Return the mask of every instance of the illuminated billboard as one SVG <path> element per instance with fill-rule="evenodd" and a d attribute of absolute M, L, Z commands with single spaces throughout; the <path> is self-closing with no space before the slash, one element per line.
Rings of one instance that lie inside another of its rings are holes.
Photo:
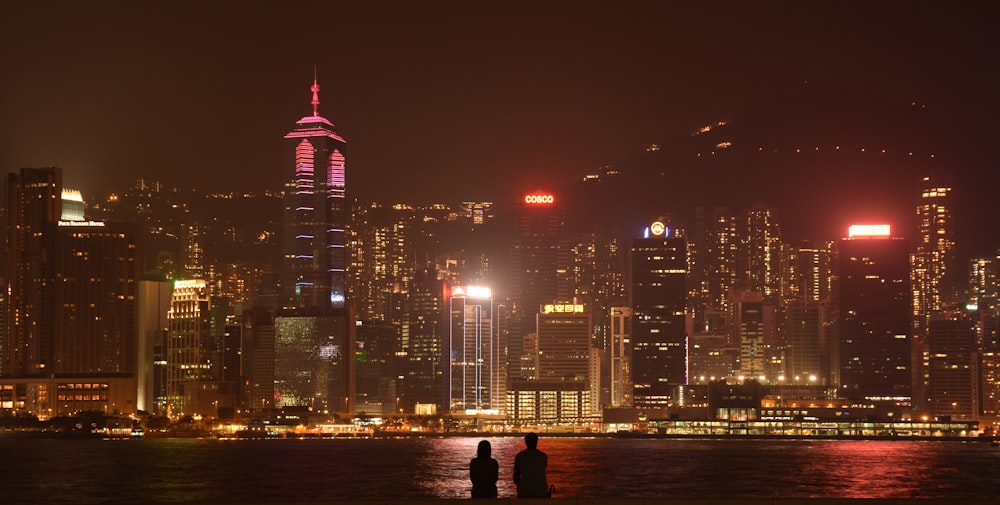
<path fill-rule="evenodd" d="M 491 299 L 492 297 L 490 288 L 481 286 L 467 286 L 463 287 L 459 286 L 452 289 L 452 296 L 457 297 L 463 297 L 477 299 Z"/>
<path fill-rule="evenodd" d="M 862 237 L 890 237 L 890 225 L 886 224 L 857 224 L 849 226 L 848 235 L 849 238 Z"/>

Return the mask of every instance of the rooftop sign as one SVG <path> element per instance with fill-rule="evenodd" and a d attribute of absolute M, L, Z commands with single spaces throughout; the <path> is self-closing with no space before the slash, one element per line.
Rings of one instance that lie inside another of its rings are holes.
<path fill-rule="evenodd" d="M 890 237 L 890 225 L 886 224 L 870 224 L 864 225 L 858 224 L 849 226 L 848 235 L 849 238 L 862 237 Z"/>
<path fill-rule="evenodd" d="M 523 200 L 525 204 L 532 205 L 549 205 L 554 203 L 554 196 L 550 194 L 526 194 Z"/>

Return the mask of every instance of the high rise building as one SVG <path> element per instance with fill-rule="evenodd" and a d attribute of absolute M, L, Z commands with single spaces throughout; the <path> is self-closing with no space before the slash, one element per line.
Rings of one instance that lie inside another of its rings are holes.
<path fill-rule="evenodd" d="M 346 227 L 348 214 L 345 190 L 345 140 L 334 131 L 332 122 L 318 114 L 319 86 L 315 79 L 312 88 L 312 115 L 304 117 L 297 122 L 294 130 L 285 135 L 294 148 L 294 170 L 285 183 L 283 292 L 285 308 L 330 309 L 345 309 Z"/>
<path fill-rule="evenodd" d="M 220 366 L 218 348 L 212 337 L 211 328 L 211 301 L 205 280 L 177 280 L 174 285 L 168 317 L 167 352 L 167 406 L 169 415 L 176 417 L 197 414 L 207 415 L 215 412 L 206 412 L 204 407 L 215 399 L 201 393 L 216 388 L 217 373 Z"/>
<path fill-rule="evenodd" d="M 137 293 L 138 303 L 138 409 L 160 416 L 167 415 L 166 362 L 168 326 L 167 318 L 172 298 L 173 282 L 164 280 L 139 280 Z"/>
<path fill-rule="evenodd" d="M 741 271 L 742 287 L 750 291 L 762 293 L 765 300 L 776 300 L 782 293 L 781 257 L 782 243 L 775 210 L 760 205 L 747 209 L 742 236 Z"/>
<path fill-rule="evenodd" d="M 2 330 L 0 334 L 0 378 L 11 393 L 10 406 L 46 418 L 89 410 L 136 413 L 138 390 L 136 373 L 138 365 L 136 305 L 135 239 L 130 225 L 85 220 L 80 192 L 62 189 L 62 169 L 52 167 L 35 169 L 27 168 L 6 177 L 4 211 L 6 219 L 2 255 L 4 288 Z"/>
<path fill-rule="evenodd" d="M 632 392 L 630 370 L 631 340 L 631 329 L 632 309 L 628 307 L 611 307 L 610 312 L 610 327 L 609 366 L 610 396 L 609 402 L 612 407 L 621 407 L 632 404 Z"/>
<path fill-rule="evenodd" d="M 444 281 L 438 278 L 435 267 L 418 269 L 406 304 L 405 315 L 401 329 L 399 377 L 400 408 L 407 412 L 413 412 L 417 404 L 434 405 L 443 412 L 449 407 L 444 380 L 446 373 L 448 351 L 446 346 L 449 330 L 445 316 L 446 285 Z"/>
<path fill-rule="evenodd" d="M 57 228 L 61 215 L 62 171 L 59 167 L 23 168 L 16 174 L 9 174 L 5 182 L 6 238 L 4 252 L 4 271 L 6 303 L 3 348 L 0 375 L 7 377 L 35 377 L 48 375 L 53 359 L 55 331 L 55 277 L 53 255 L 57 238 Z"/>
<path fill-rule="evenodd" d="M 909 251 L 907 242 L 901 238 L 892 236 L 888 225 L 855 225 L 850 228 L 848 237 L 839 241 L 837 251 L 835 288 L 836 312 L 836 383 L 845 397 L 853 399 L 893 399 L 906 402 L 911 399 L 913 379 L 913 344 L 911 320 L 912 309 L 909 270 Z"/>
<path fill-rule="evenodd" d="M 667 407 L 672 401 L 672 386 L 686 385 L 687 381 L 687 336 L 685 315 L 687 260 L 686 240 L 672 235 L 661 220 L 650 224 L 647 237 L 632 240 L 630 251 L 629 301 L 633 312 L 631 366 L 633 385 L 633 402 L 636 407 Z"/>
<path fill-rule="evenodd" d="M 251 349 L 250 377 L 248 379 L 250 383 L 250 410 L 259 411 L 275 406 L 275 371 L 276 365 L 275 326 L 274 315 L 270 310 L 262 308 L 255 308 L 243 312 L 243 325 L 244 347 Z"/>
<path fill-rule="evenodd" d="M 932 316 L 953 307 L 958 303 L 957 288 L 958 273 L 955 251 L 955 226 L 953 214 L 954 205 L 951 187 L 939 176 L 925 176 L 921 181 L 920 198 L 916 211 L 918 222 L 918 239 L 913 257 L 911 280 L 913 287 L 913 309 L 915 329 L 919 337 L 924 335 Z"/>
<path fill-rule="evenodd" d="M 696 211 L 695 242 L 689 245 L 689 255 L 691 259 L 690 290 L 691 304 L 695 319 L 695 326 L 710 332 L 725 332 L 729 329 L 713 327 L 712 322 L 718 320 L 705 315 L 715 311 L 728 312 L 731 301 L 731 292 L 737 286 L 739 279 L 738 270 L 741 247 L 739 220 L 736 215 L 723 206 L 710 209 L 698 207 Z"/>
<path fill-rule="evenodd" d="M 599 412 L 599 380 L 599 354 L 592 344 L 591 337 L 591 316 L 583 304 L 568 302 L 544 304 L 536 318 L 537 346 L 535 376 L 539 382 L 581 382 L 590 392 L 589 397 L 593 403 L 589 407 L 591 412 Z"/>
<path fill-rule="evenodd" d="M 978 368 L 979 360 L 976 348 L 976 333 L 969 321 L 938 319 L 932 319 L 929 324 L 927 340 L 928 354 L 926 397 L 926 403 L 929 415 L 939 419 L 946 417 L 955 420 L 978 420 L 979 406 L 979 379 Z"/>
<path fill-rule="evenodd" d="M 132 227 L 126 224 L 85 221 L 59 221 L 55 251 L 49 252 L 55 259 L 54 305 L 60 309 L 51 316 L 54 324 L 54 337 L 52 345 L 52 360 L 47 372 L 62 376 L 92 376 L 111 375 L 135 377 L 138 357 L 135 243 Z"/>
<path fill-rule="evenodd" d="M 275 319 L 275 406 L 308 406 L 318 413 L 352 413 L 355 399 L 355 317 L 346 293 L 347 239 L 347 210 L 345 171 L 345 140 L 335 132 L 331 122 L 318 114 L 319 86 L 314 76 L 312 91 L 312 114 L 299 120 L 294 130 L 285 135 L 293 150 L 294 167 L 285 181 L 282 292 L 282 309 Z"/>
<path fill-rule="evenodd" d="M 742 293 L 734 304 L 734 328 L 735 336 L 734 341 L 740 342 L 740 374 L 748 379 L 764 382 L 768 379 L 768 352 L 769 344 L 768 334 L 773 332 L 773 305 L 764 301 L 762 293 L 757 291 L 747 291 Z"/>
<path fill-rule="evenodd" d="M 825 354 L 823 346 L 824 316 L 825 312 L 820 302 L 812 300 L 792 300 L 786 305 L 784 315 L 786 367 L 785 371 L 786 381 L 792 384 L 826 384 L 827 367 L 823 366 Z"/>
<path fill-rule="evenodd" d="M 500 360 L 502 354 L 494 322 L 495 317 L 491 289 L 479 286 L 459 286 L 452 289 L 449 301 L 450 324 L 449 339 L 449 385 L 450 411 L 456 413 L 483 413 L 498 414 L 503 407 L 505 378 L 501 375 L 504 368 Z"/>
<path fill-rule="evenodd" d="M 525 195 L 515 208 L 515 235 L 512 245 L 510 266 L 511 270 L 509 292 L 513 306 L 510 330 L 511 334 L 509 357 L 511 366 L 508 372 L 512 381 L 527 377 L 519 365 L 524 353 L 521 339 L 534 330 L 535 316 L 542 305 L 556 299 L 568 299 L 572 297 L 570 286 L 570 253 L 564 229 L 564 206 L 553 194 L 535 192 Z"/>

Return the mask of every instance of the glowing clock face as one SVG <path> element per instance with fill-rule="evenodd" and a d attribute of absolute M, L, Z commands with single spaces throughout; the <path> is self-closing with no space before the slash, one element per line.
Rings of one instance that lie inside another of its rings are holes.
<path fill-rule="evenodd" d="M 666 227 L 663 222 L 656 221 L 650 225 L 650 231 L 652 235 L 657 236 L 663 236 L 666 231 Z"/>

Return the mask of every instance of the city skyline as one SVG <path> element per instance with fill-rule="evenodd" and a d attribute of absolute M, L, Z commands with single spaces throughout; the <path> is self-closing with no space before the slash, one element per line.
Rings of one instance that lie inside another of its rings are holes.
<path fill-rule="evenodd" d="M 734 151 L 751 152 L 761 138 L 782 149 L 853 148 L 908 153 L 955 175 L 959 222 L 990 226 L 987 190 L 997 182 L 997 155 L 987 146 L 996 133 L 998 75 L 988 67 L 996 52 L 986 41 L 988 11 L 918 2 L 849 3 L 796 6 L 774 1 L 760 6 L 724 5 L 719 8 L 633 3 L 611 6 L 562 2 L 464 5 L 448 2 L 414 5 L 339 3 L 290 9 L 219 3 L 193 11 L 105 4 L 81 11 L 76 6 L 6 6 L 3 52 L 11 78 L 4 82 L 2 134 L 9 142 L 0 159 L 7 168 L 55 165 L 66 169 L 67 185 L 92 194 L 123 178 L 157 178 L 170 185 L 253 192 L 281 187 L 282 149 L 271 141 L 291 118 L 308 114 L 308 86 L 315 68 L 324 91 L 324 113 L 351 142 L 353 196 L 382 201 L 434 201 L 461 194 L 463 199 L 498 200 L 541 187 L 559 187 L 611 164 L 624 163 L 654 144 L 665 146 L 716 120 L 761 134 L 732 141 Z M 845 190 L 844 201 L 869 202 L 873 194 L 848 191 L 850 180 L 873 170 L 855 159 L 805 168 L 823 172 L 830 190 Z M 778 177 L 772 172 L 755 185 L 732 185 L 761 193 L 769 205 L 800 215 L 804 199 L 761 185 Z M 895 160 L 871 162 L 889 187 L 923 174 Z M 666 158 L 677 179 L 690 179 L 692 148 Z M 459 176 L 469 170 L 494 178 L 494 184 L 480 185 Z M 742 158 L 715 168 L 737 176 L 746 166 Z M 910 196 L 911 185 L 888 192 Z M 734 208 L 751 203 L 723 201 Z"/>

